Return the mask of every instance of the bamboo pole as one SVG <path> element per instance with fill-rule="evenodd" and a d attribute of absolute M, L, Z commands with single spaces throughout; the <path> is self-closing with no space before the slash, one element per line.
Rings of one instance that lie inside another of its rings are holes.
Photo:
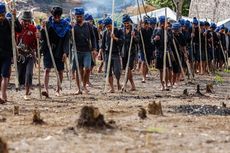
<path fill-rule="evenodd" d="M 164 50 L 163 65 L 163 83 L 167 82 L 166 81 L 166 64 L 167 50 L 167 26 L 166 28 L 167 24 L 167 8 L 165 8 L 165 20 L 164 35 Z"/>
<path fill-rule="evenodd" d="M 19 88 L 19 84 L 18 77 L 19 76 L 18 72 L 17 57 L 16 43 L 15 38 L 15 17 L 12 13 L 11 25 L 11 29 L 12 43 L 13 55 L 13 59 L 15 67 L 15 78 L 16 76 L 15 81 L 16 90 L 20 89 Z M 15 0 L 13 0 L 12 3 L 12 11 L 14 11 L 15 7 Z M 8 3 L 7 5 L 9 10 L 10 10 Z"/>
<path fill-rule="evenodd" d="M 74 49 L 73 54 L 75 61 L 77 69 L 78 78 L 79 82 L 79 93 L 82 94 L 81 84 L 81 82 L 83 86 L 83 84 L 81 76 L 79 63 L 78 58 L 77 49 L 75 39 L 75 31 L 73 26 L 72 25 L 71 34 L 72 32 L 72 37 L 73 45 Z M 72 11 L 70 11 L 71 24 L 72 23 L 73 23 Z"/>
<path fill-rule="evenodd" d="M 133 31 L 134 33 L 134 28 L 132 24 L 131 38 L 128 52 L 128 60 L 126 66 L 125 73 L 125 77 L 122 89 L 122 91 L 126 91 L 126 86 L 128 81 L 127 76 L 128 78 L 128 73 L 130 62 L 131 51 L 134 37 L 132 34 Z"/>
<path fill-rule="evenodd" d="M 205 36 L 205 54 L 206 58 L 207 68 L 208 74 L 210 70 L 209 69 L 208 57 L 208 53 L 207 44 L 208 46 L 207 41 L 207 31 L 204 33 L 206 33 Z"/>
<path fill-rule="evenodd" d="M 109 53 L 108 63 L 107 66 L 106 81 L 104 89 L 104 92 L 107 92 L 107 87 L 109 83 L 109 75 L 111 64 L 112 53 L 113 45 L 113 38 L 111 37 L 110 48 Z M 112 31 L 111 36 L 115 33 L 114 32 L 114 14 L 115 4 L 115 0 L 113 0 L 112 3 Z"/>
<path fill-rule="evenodd" d="M 179 54 L 177 46 L 175 42 L 175 39 L 174 38 L 172 39 L 175 50 L 177 58 L 179 62 L 180 70 L 181 68 L 182 75 L 185 76 L 185 72 L 184 72 L 181 60 Z M 185 81 L 186 82 L 187 82 L 187 78 L 185 77 L 184 77 Z M 174 36 L 173 35 L 173 37 L 174 37 Z"/>
<path fill-rule="evenodd" d="M 215 53 L 214 40 L 214 36 L 213 32 L 211 32 L 212 38 L 211 40 L 212 44 L 212 54 L 213 60 L 212 61 L 213 71 L 215 74 Z"/>
<path fill-rule="evenodd" d="M 47 43 L 51 58 L 55 71 L 57 78 L 58 87 L 62 88 L 61 87 L 61 81 L 59 76 L 59 72 L 58 72 L 57 68 L 53 54 L 50 42 L 48 33 L 47 28 L 46 26 L 44 27 L 46 38 Z"/>
<path fill-rule="evenodd" d="M 38 58 L 38 79 L 39 91 L 39 95 L 40 99 L 42 99 L 41 86 L 41 67 L 40 69 L 41 63 L 41 59 L 40 46 L 40 42 L 39 38 L 35 39 L 37 40 L 37 44 Z M 38 32 L 40 32 L 38 28 L 37 31 Z"/>
<path fill-rule="evenodd" d="M 145 45 L 142 32 L 141 30 L 141 26 L 140 29 L 140 35 L 143 48 L 144 57 L 145 61 L 146 64 L 150 74 L 151 74 L 151 72 L 150 67 L 148 63 L 147 58 L 145 47 Z M 142 18 L 140 8 L 139 0 L 137 0 L 137 3 L 139 12 L 140 20 L 140 25 L 142 21 Z"/>

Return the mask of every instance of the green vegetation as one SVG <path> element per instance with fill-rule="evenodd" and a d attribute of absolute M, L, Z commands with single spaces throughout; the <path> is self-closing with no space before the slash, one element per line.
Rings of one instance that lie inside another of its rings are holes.
<path fill-rule="evenodd" d="M 159 8 L 166 7 L 168 7 L 175 11 L 176 7 L 173 2 L 173 0 L 146 0 L 147 3 L 155 6 Z M 188 16 L 189 12 L 189 8 L 191 1 L 192 0 L 184 0 L 183 6 L 182 9 L 182 15 L 184 16 Z"/>

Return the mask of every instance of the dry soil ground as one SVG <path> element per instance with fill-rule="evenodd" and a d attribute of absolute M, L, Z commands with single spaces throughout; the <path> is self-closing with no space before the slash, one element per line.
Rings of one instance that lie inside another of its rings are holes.
<path fill-rule="evenodd" d="M 133 92 L 109 94 L 102 94 L 104 83 L 103 74 L 95 74 L 90 78 L 94 86 L 90 90 L 90 94 L 77 96 L 71 95 L 75 90 L 75 85 L 72 81 L 72 89 L 69 88 L 69 82 L 65 79 L 63 86 L 63 97 L 55 97 L 53 88 L 51 93 L 52 99 L 43 100 L 39 100 L 38 91 L 36 86 L 32 92 L 33 101 L 23 101 L 23 91 L 16 92 L 13 88 L 9 92 L 9 102 L 0 106 L 0 116 L 5 117 L 6 121 L 0 123 L 0 137 L 4 138 L 8 144 L 10 153 L 108 153 L 180 153 L 188 153 L 192 152 L 201 153 L 225 153 L 230 152 L 230 116 L 210 115 L 197 115 L 182 113 L 175 111 L 174 106 L 187 105 L 217 105 L 221 110 L 223 101 L 230 109 L 230 73 L 220 73 L 221 77 L 216 77 L 216 75 L 196 77 L 195 84 L 186 84 L 182 82 L 181 86 L 170 91 L 161 92 L 157 72 L 154 72 L 154 77 L 150 76 L 146 84 L 141 83 L 141 75 L 135 75 L 135 79 L 137 91 Z M 105 121 L 114 120 L 116 124 L 115 130 L 96 130 L 76 129 L 75 132 L 67 129 L 75 126 L 80 113 L 81 108 L 86 105 L 93 105 L 99 108 L 100 112 L 105 115 Z M 138 110 L 142 107 L 147 109 L 148 104 L 154 101 L 161 102 L 163 109 L 163 116 L 159 116 L 147 114 L 147 119 L 143 120 L 139 119 L 138 115 Z M 41 112 L 41 116 L 47 124 L 41 125 L 36 125 L 32 124 L 32 116 L 36 106 Z M 184 89 L 188 89 L 190 95 L 194 94 L 198 82 L 201 87 L 201 91 L 206 96 L 191 96 L 185 97 L 181 96 Z M 215 93 L 211 94 L 205 93 L 205 84 L 214 82 L 214 87 Z M 19 115 L 13 115 L 13 110 L 14 106 L 19 106 L 20 111 Z M 56 79 L 53 73 L 50 85 L 54 88 Z"/>

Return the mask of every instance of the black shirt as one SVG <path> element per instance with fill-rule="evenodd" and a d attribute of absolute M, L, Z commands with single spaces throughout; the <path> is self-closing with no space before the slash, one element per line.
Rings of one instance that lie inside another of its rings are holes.
<path fill-rule="evenodd" d="M 0 57 L 4 58 L 5 57 L 11 57 L 13 56 L 12 43 L 11 26 L 11 22 L 9 20 L 5 19 L 5 20 L 2 21 L 4 22 L 0 22 Z M 22 28 L 18 20 L 16 20 L 15 23 L 15 32 L 21 32 Z"/>

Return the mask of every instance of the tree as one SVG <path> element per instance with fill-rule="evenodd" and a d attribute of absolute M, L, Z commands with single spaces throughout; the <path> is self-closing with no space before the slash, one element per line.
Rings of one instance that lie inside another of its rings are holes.
<path fill-rule="evenodd" d="M 188 16 L 189 12 L 189 8 L 191 1 L 192 0 L 146 0 L 147 3 L 151 5 L 153 5 L 160 8 L 164 7 L 168 7 L 177 12 L 179 17 L 182 15 L 184 16 Z M 178 2 L 180 3 L 177 3 Z"/>

